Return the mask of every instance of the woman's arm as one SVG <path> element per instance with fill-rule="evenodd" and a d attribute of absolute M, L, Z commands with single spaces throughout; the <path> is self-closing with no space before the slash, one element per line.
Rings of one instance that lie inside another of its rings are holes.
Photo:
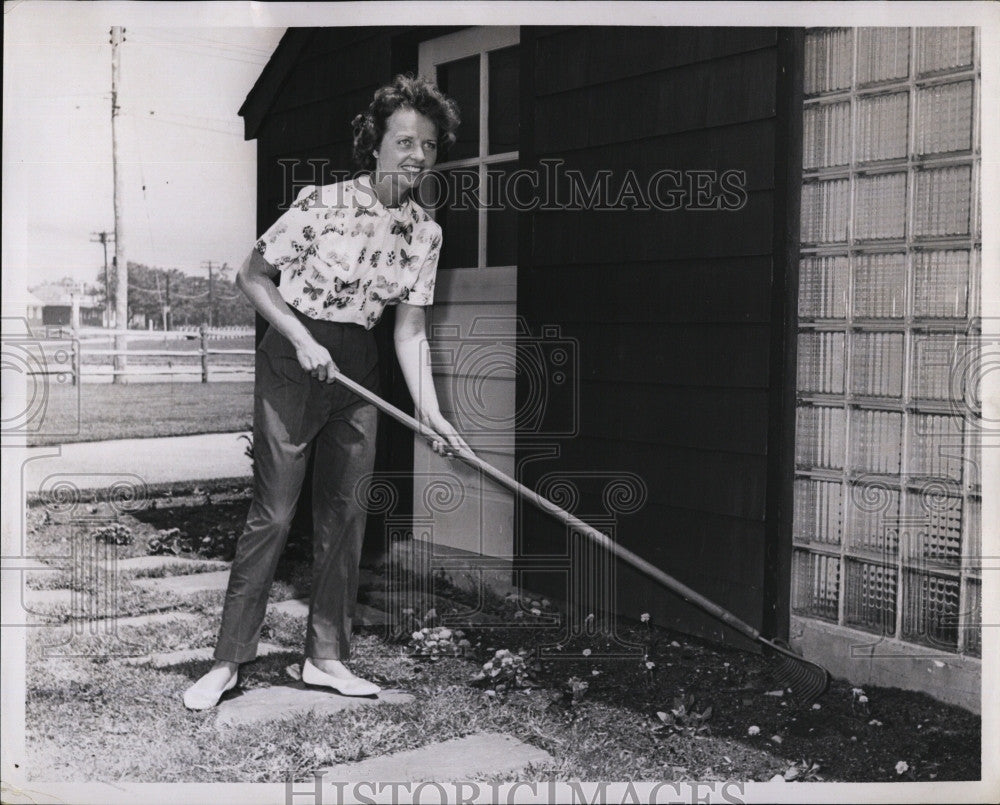
<path fill-rule="evenodd" d="M 432 441 L 432 449 L 442 455 L 447 455 L 454 451 L 471 451 L 467 444 L 440 412 L 438 400 L 431 372 L 426 335 L 425 312 L 424 307 L 402 303 L 397 306 L 394 339 L 397 356 L 407 385 L 414 402 L 416 415 L 419 420 L 442 436 L 445 441 Z"/>
<path fill-rule="evenodd" d="M 272 279 L 279 271 L 268 262 L 254 248 L 237 273 L 236 283 L 258 313 L 264 318 L 293 344 L 301 367 L 323 382 L 332 383 L 337 369 L 328 351 L 316 341 L 280 295 Z"/>

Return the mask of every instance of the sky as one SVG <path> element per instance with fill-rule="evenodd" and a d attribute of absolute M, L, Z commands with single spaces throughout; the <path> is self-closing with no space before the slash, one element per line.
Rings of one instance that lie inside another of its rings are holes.
<path fill-rule="evenodd" d="M 256 182 L 255 142 L 245 140 L 238 110 L 286 29 L 279 27 L 164 26 L 128 24 L 121 49 L 119 158 L 122 175 L 122 242 L 127 260 L 199 274 L 204 260 L 238 266 L 248 254 L 255 236 Z M 27 287 L 66 276 L 92 284 L 103 268 L 102 245 L 90 241 L 94 232 L 114 230 L 111 109 L 111 48 L 107 15 L 93 13 L 94 2 L 62 5 L 58 14 L 36 0 L 5 8 L 3 132 L 4 267 L 23 275 Z"/>

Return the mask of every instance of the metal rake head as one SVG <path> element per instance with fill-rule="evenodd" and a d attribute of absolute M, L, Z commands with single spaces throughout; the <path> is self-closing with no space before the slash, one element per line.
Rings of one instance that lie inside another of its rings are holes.
<path fill-rule="evenodd" d="M 828 671 L 816 663 L 804 659 L 796 654 L 785 644 L 776 640 L 765 640 L 766 644 L 781 655 L 782 661 L 773 674 L 775 680 L 781 684 L 783 688 L 790 689 L 794 698 L 808 705 L 828 690 L 831 678 Z"/>

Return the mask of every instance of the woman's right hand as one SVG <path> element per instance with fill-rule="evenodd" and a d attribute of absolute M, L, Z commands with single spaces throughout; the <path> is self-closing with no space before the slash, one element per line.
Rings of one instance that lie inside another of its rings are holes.
<path fill-rule="evenodd" d="M 253 249 L 237 274 L 237 284 L 256 310 L 294 346 L 297 359 L 302 369 L 322 382 L 333 383 L 338 370 L 327 349 L 319 344 L 281 296 L 272 278 L 278 274 L 278 269 L 266 262 L 257 250 Z"/>
<path fill-rule="evenodd" d="M 309 336 L 301 341 L 295 344 L 297 358 L 303 370 L 309 373 L 321 382 L 331 383 L 335 381 L 335 376 L 339 371 L 328 350 L 321 345 L 313 337 Z"/>

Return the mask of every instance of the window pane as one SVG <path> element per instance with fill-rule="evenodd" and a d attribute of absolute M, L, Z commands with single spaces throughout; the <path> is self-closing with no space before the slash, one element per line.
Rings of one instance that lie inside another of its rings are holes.
<path fill-rule="evenodd" d="M 859 28 L 858 33 L 858 52 L 857 79 L 859 84 L 867 84 L 892 79 L 905 78 L 908 74 L 910 32 L 909 28 Z"/>
<path fill-rule="evenodd" d="M 905 230 L 906 202 L 906 184 L 907 176 L 904 172 L 879 175 L 858 177 L 854 220 L 855 226 L 854 234 L 856 239 L 870 240 L 888 238 L 903 238 Z"/>
<path fill-rule="evenodd" d="M 967 150 L 971 148 L 973 93 L 973 85 L 971 81 L 933 86 L 918 91 L 917 102 L 916 153 L 923 154 Z"/>
<path fill-rule="evenodd" d="M 807 182 L 803 185 L 801 203 L 801 240 L 805 244 L 846 241 L 849 203 L 849 182 L 846 178 L 828 181 Z"/>
<path fill-rule="evenodd" d="M 820 332 L 818 333 L 800 333 L 798 341 L 798 389 L 804 391 L 834 394 L 842 394 L 844 389 L 844 344 L 845 334 L 841 332 Z"/>
<path fill-rule="evenodd" d="M 817 105 L 806 109 L 804 114 L 803 145 L 803 168 L 825 167 L 849 164 L 851 146 L 850 133 L 850 103 L 841 103 Z"/>
<path fill-rule="evenodd" d="M 973 49 L 973 28 L 917 28 L 917 72 L 922 74 L 968 66 L 972 65 Z"/>
<path fill-rule="evenodd" d="M 843 28 L 809 33 L 805 41 L 805 69 L 804 86 L 806 94 L 814 94 L 851 86 L 851 79 L 853 48 L 853 29 Z"/>
<path fill-rule="evenodd" d="M 519 47 L 513 46 L 489 53 L 489 84 L 488 137 L 490 154 L 518 151 L 519 118 Z"/>
<path fill-rule="evenodd" d="M 901 460 L 902 426 L 902 414 L 895 412 L 859 409 L 853 409 L 852 417 L 851 469 L 858 472 L 885 475 L 899 475 Z"/>
<path fill-rule="evenodd" d="M 953 650 L 957 647 L 958 630 L 959 580 L 926 574 L 909 570 L 905 577 L 902 626 L 902 636 L 906 641 L 924 643 L 946 650 Z"/>
<path fill-rule="evenodd" d="M 895 635 L 897 573 L 895 569 L 863 562 L 848 561 L 847 570 L 846 623 L 861 628 L 890 636 Z"/>
<path fill-rule="evenodd" d="M 487 265 L 494 266 L 517 265 L 517 214 L 514 197 L 515 192 L 508 182 L 508 178 L 516 166 L 515 162 L 502 165 L 492 166 L 487 171 L 489 186 L 489 207 L 487 213 Z"/>
<path fill-rule="evenodd" d="M 905 157 L 907 152 L 907 137 L 909 92 L 901 92 L 862 99 L 858 101 L 858 161 L 868 161 Z"/>
<path fill-rule="evenodd" d="M 971 202 L 971 166 L 965 165 L 952 168 L 916 171 L 913 230 L 916 236 L 937 236 L 960 235 L 969 233 Z"/>
<path fill-rule="evenodd" d="M 436 219 L 443 229 L 443 240 L 439 268 L 459 268 L 476 267 L 478 263 L 478 174 L 475 168 L 465 168 L 440 173 L 443 204 L 438 208 Z"/>
<path fill-rule="evenodd" d="M 837 619 L 840 561 L 837 557 L 811 554 L 805 551 L 795 551 L 793 561 L 793 607 L 796 612 L 833 620 Z"/>
<path fill-rule="evenodd" d="M 870 483 L 862 481 L 851 484 L 847 495 L 849 524 L 847 541 L 851 551 L 888 558 L 898 553 L 898 542 L 900 506 L 900 491 L 878 482 Z"/>
<path fill-rule="evenodd" d="M 853 310 L 855 318 L 900 318 L 904 316 L 906 257 L 904 253 L 876 254 L 858 255 L 855 259 L 854 276 L 854 306 Z"/>
<path fill-rule="evenodd" d="M 902 392 L 903 356 L 903 334 L 898 332 L 854 332 L 852 336 L 852 371 L 851 392 L 858 395 L 900 398 Z"/>
<path fill-rule="evenodd" d="M 844 256 L 805 258 L 800 261 L 799 316 L 805 318 L 844 318 L 846 314 L 848 282 L 848 258 Z"/>
<path fill-rule="evenodd" d="M 925 317 L 954 318 L 965 318 L 967 309 L 967 298 L 969 282 L 969 252 L 964 249 L 921 252 L 914 255 L 915 279 L 914 301 L 915 315 Z"/>
<path fill-rule="evenodd" d="M 845 409 L 822 406 L 801 406 L 797 408 L 796 425 L 796 466 L 804 469 L 819 468 L 839 469 L 843 467 L 845 443 Z"/>
<path fill-rule="evenodd" d="M 443 155 L 447 161 L 479 156 L 479 55 L 474 55 L 467 58 L 443 64 L 438 66 L 438 85 L 441 90 L 455 100 L 459 107 L 462 122 L 457 132 L 457 142 Z"/>
<path fill-rule="evenodd" d="M 840 482 L 819 481 L 808 479 L 796 479 L 794 486 L 794 539 L 798 541 L 820 542 L 830 544 L 839 544 L 841 535 L 843 515 L 842 486 Z"/>

